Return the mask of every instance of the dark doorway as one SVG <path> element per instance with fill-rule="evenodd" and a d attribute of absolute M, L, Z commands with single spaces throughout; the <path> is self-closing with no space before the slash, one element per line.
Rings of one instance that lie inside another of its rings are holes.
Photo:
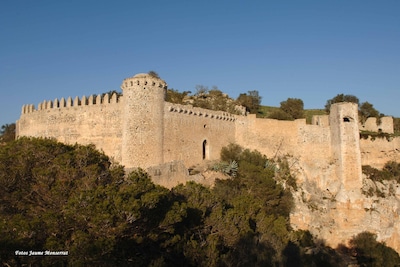
<path fill-rule="evenodd" d="M 203 160 L 207 159 L 208 157 L 208 147 L 207 140 L 204 140 L 202 146 L 202 156 Z"/>

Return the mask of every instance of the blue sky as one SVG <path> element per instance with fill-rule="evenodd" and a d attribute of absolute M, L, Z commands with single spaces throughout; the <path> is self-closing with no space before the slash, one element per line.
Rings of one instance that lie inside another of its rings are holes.
<path fill-rule="evenodd" d="M 22 104 L 35 104 L 47 100 L 103 93 L 112 90 L 118 90 L 123 79 L 141 72 L 156 71 L 168 84 L 171 89 L 195 91 L 195 85 L 214 86 L 235 98 L 241 93 L 251 90 L 259 90 L 264 105 L 277 106 L 289 97 L 302 98 L 306 108 L 323 108 L 327 100 L 340 93 L 357 95 L 362 102 L 369 101 L 382 113 L 400 117 L 400 1 L 351 0 L 341 1 L 216 1 L 176 1 L 172 0 L 134 1 L 71 0 L 67 1 L 41 0 L 1 0 L 0 5 L 0 87 L 2 94 L 0 101 L 0 125 L 14 122 L 19 118 Z"/>

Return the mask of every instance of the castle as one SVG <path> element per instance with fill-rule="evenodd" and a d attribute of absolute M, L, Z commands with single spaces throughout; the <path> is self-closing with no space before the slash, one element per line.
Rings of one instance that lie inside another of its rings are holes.
<path fill-rule="evenodd" d="M 338 103 L 332 105 L 330 115 L 314 116 L 311 124 L 306 124 L 306 120 L 282 121 L 272 119 L 258 118 L 253 114 L 236 115 L 221 111 L 215 111 L 184 105 L 170 103 L 165 101 L 167 85 L 165 81 L 153 75 L 139 74 L 124 80 L 121 86 L 123 94 L 103 95 L 47 101 L 40 103 L 37 109 L 32 105 L 23 105 L 21 117 L 16 124 L 17 136 L 51 137 L 66 143 L 92 144 L 116 161 L 124 165 L 127 169 L 141 167 L 147 170 L 154 180 L 171 187 L 187 178 L 174 180 L 172 173 L 206 161 L 219 159 L 221 148 L 231 143 L 235 143 L 246 148 L 255 149 L 271 158 L 290 154 L 299 170 L 298 184 L 313 184 L 320 190 L 333 196 L 338 205 L 359 205 L 363 183 L 361 165 L 370 165 L 380 169 L 387 161 L 399 161 L 400 138 L 394 137 L 387 139 L 360 138 L 360 130 L 376 131 L 393 133 L 393 118 L 384 116 L 378 126 L 375 118 L 370 118 L 363 124 L 359 123 L 357 105 L 353 103 Z M 399 244 L 400 204 L 395 211 L 394 235 L 380 236 L 382 240 Z M 312 219 L 299 212 L 293 216 L 294 224 L 300 227 L 310 228 Z M 326 233 L 319 233 L 325 238 L 335 239 L 338 233 L 333 231 Z M 343 240 L 354 232 L 342 233 Z M 358 218 L 351 227 L 355 227 L 361 222 Z M 335 227 L 345 227 L 341 224 Z"/>

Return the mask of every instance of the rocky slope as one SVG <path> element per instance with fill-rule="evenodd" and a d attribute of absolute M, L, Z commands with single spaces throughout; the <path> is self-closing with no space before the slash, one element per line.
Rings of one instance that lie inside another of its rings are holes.
<path fill-rule="evenodd" d="M 291 223 L 294 228 L 308 230 L 315 236 L 323 241 L 328 245 L 335 247 L 340 244 L 346 244 L 353 237 L 359 233 L 366 231 L 377 234 L 377 240 L 382 241 L 400 253 L 400 185 L 395 181 L 374 182 L 363 175 L 363 187 L 359 191 L 351 192 L 346 192 L 342 187 L 335 196 L 327 190 L 323 191 L 314 183 L 308 181 L 303 172 L 298 174 L 298 181 L 300 181 L 297 191 L 293 191 L 296 204 L 291 216 Z"/>

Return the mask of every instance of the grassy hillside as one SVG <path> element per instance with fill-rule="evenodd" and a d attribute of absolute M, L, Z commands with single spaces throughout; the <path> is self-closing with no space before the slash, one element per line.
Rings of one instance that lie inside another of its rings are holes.
<path fill-rule="evenodd" d="M 274 111 L 279 110 L 279 107 L 265 106 L 260 106 L 257 116 L 257 117 L 264 118 L 269 116 L 269 114 L 270 114 Z"/>
<path fill-rule="evenodd" d="M 306 120 L 308 124 L 311 124 L 311 120 L 313 115 L 327 115 L 326 111 L 323 109 L 307 109 L 309 110 L 304 110 Z M 265 106 L 260 106 L 259 113 L 258 111 L 257 117 L 264 118 L 268 117 L 271 113 L 277 110 L 279 110 L 279 107 Z"/>

